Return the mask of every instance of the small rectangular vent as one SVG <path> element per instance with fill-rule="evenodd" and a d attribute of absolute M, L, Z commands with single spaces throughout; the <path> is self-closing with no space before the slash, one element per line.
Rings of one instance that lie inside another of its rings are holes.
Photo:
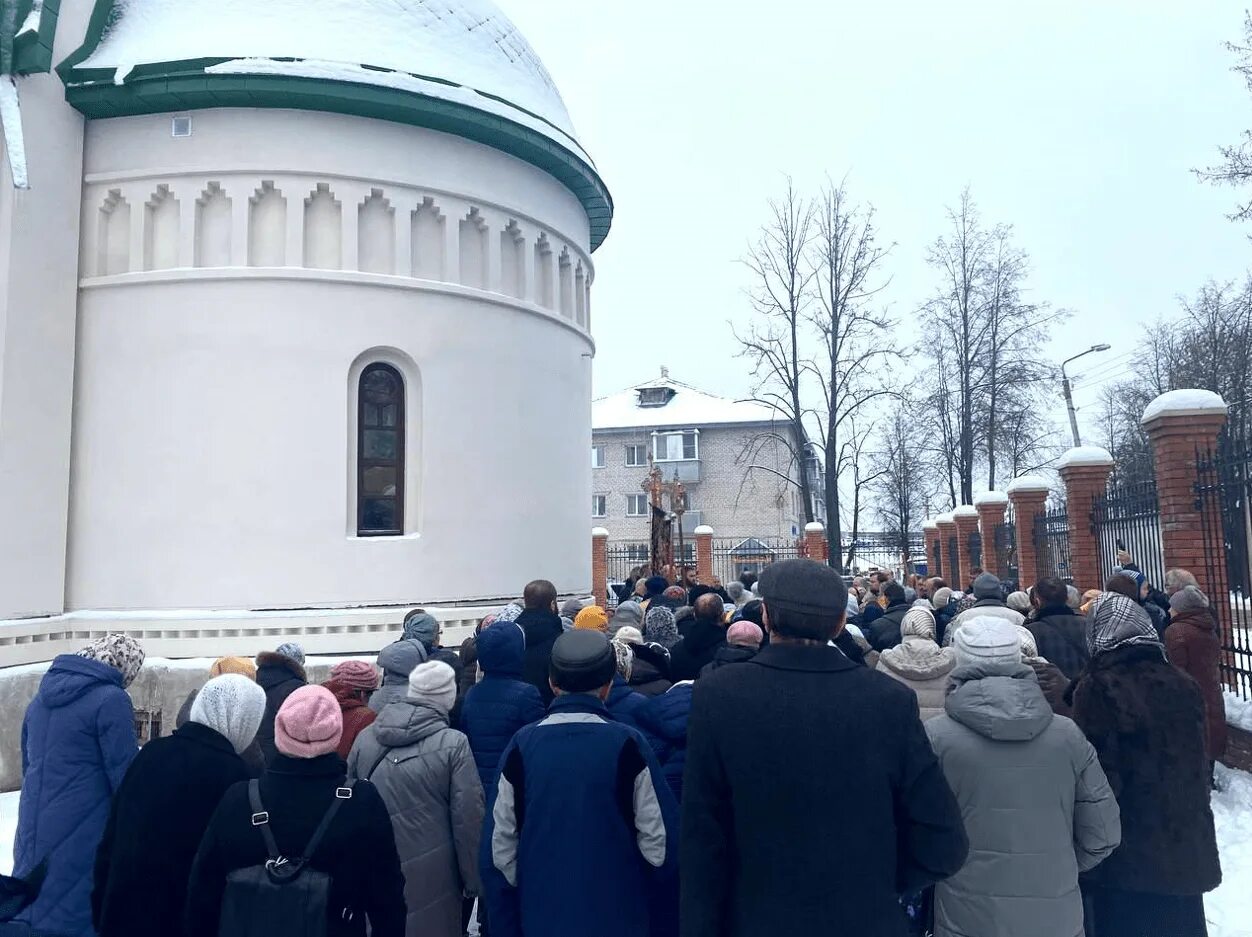
<path fill-rule="evenodd" d="M 190 116 L 177 116 L 172 118 L 172 136 L 175 138 L 183 138 L 192 136 L 192 121 Z"/>

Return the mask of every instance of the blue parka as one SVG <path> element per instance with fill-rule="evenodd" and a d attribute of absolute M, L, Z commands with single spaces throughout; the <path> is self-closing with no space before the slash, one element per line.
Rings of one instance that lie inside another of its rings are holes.
<path fill-rule="evenodd" d="M 614 675 L 613 684 L 605 704 L 614 719 L 635 728 L 641 728 L 638 718 L 640 713 L 649 702 L 649 698 L 631 688 L 619 672 Z"/>
<path fill-rule="evenodd" d="M 49 870 L 37 901 L 19 917 L 37 932 L 74 937 L 92 936 L 91 895 L 94 862 L 108 817 L 111 799 L 138 751 L 132 703 L 123 686 L 122 672 L 106 663 L 70 654 L 56 657 L 26 713 L 21 736 L 23 779 L 14 852 L 16 874 L 23 877 L 46 858 Z"/>
<path fill-rule="evenodd" d="M 495 788 L 501 756 L 516 732 L 524 726 L 544 716 L 544 707 L 538 689 L 521 679 L 525 651 L 525 641 L 522 629 L 512 622 L 500 622 L 482 630 L 477 637 L 478 664 L 484 673 L 482 679 L 467 692 L 460 715 L 460 729 L 468 738 L 483 788 L 488 797 Z"/>
<path fill-rule="evenodd" d="M 665 693 L 650 700 L 638 715 L 639 726 L 651 744 L 656 755 L 661 764 L 663 773 L 677 801 L 681 804 L 683 776 L 686 761 L 688 720 L 692 706 L 693 681 L 686 681 L 676 684 Z"/>

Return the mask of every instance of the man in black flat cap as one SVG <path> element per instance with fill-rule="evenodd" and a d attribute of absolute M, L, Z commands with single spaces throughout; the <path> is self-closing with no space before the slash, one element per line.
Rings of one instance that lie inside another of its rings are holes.
<path fill-rule="evenodd" d="M 551 648 L 550 681 L 555 697 L 545 718 L 518 731 L 503 755 L 501 773 L 484 832 L 480 866 L 487 895 L 488 921 L 492 937 L 588 937 L 636 937 L 654 932 L 653 912 L 676 905 L 678 808 L 652 749 L 638 731 L 614 720 L 604 704 L 616 673 L 616 656 L 606 636 L 590 629 L 564 632 Z"/>
<path fill-rule="evenodd" d="M 757 582 L 772 643 L 749 662 L 710 673 L 696 683 L 689 725 L 682 811 L 681 926 L 683 937 L 758 937 L 762 935 L 847 935 L 851 937 L 907 937 L 908 923 L 898 899 L 959 871 L 969 850 L 960 811 L 923 730 L 915 694 L 903 684 L 854 663 L 829 642 L 843 629 L 847 594 L 840 575 L 824 564 L 799 558 L 770 565 Z"/>

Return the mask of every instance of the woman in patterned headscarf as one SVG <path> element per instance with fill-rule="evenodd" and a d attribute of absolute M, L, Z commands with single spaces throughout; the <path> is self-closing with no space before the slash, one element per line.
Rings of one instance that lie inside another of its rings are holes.
<path fill-rule="evenodd" d="M 1070 689 L 1074 720 L 1094 746 L 1121 809 L 1122 843 L 1116 852 L 1088 875 L 1085 884 L 1095 915 L 1095 930 L 1102 937 L 1141 937 L 1148 934 L 1168 934 L 1172 937 L 1202 937 L 1206 932 L 1202 895 L 1220 884 L 1221 874 L 1210 802 L 1210 770 L 1205 747 L 1204 701 L 1194 680 L 1169 664 L 1156 628 L 1142 607 L 1129 596 L 1105 592 L 1093 601 L 1088 618 L 1088 643 L 1092 660 Z"/>

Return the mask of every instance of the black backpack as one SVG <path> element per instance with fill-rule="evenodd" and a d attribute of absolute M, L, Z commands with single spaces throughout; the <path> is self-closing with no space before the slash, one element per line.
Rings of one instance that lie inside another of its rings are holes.
<path fill-rule="evenodd" d="M 237 869 L 228 874 L 221 909 L 218 937 L 327 937 L 331 875 L 308 866 L 343 802 L 352 798 L 353 786 L 336 788 L 335 798 L 305 848 L 303 858 L 287 859 L 281 855 L 269 825 L 269 815 L 261 802 L 258 779 L 249 782 L 249 798 L 252 810 L 251 823 L 263 837 L 269 858 L 264 864 Z"/>

